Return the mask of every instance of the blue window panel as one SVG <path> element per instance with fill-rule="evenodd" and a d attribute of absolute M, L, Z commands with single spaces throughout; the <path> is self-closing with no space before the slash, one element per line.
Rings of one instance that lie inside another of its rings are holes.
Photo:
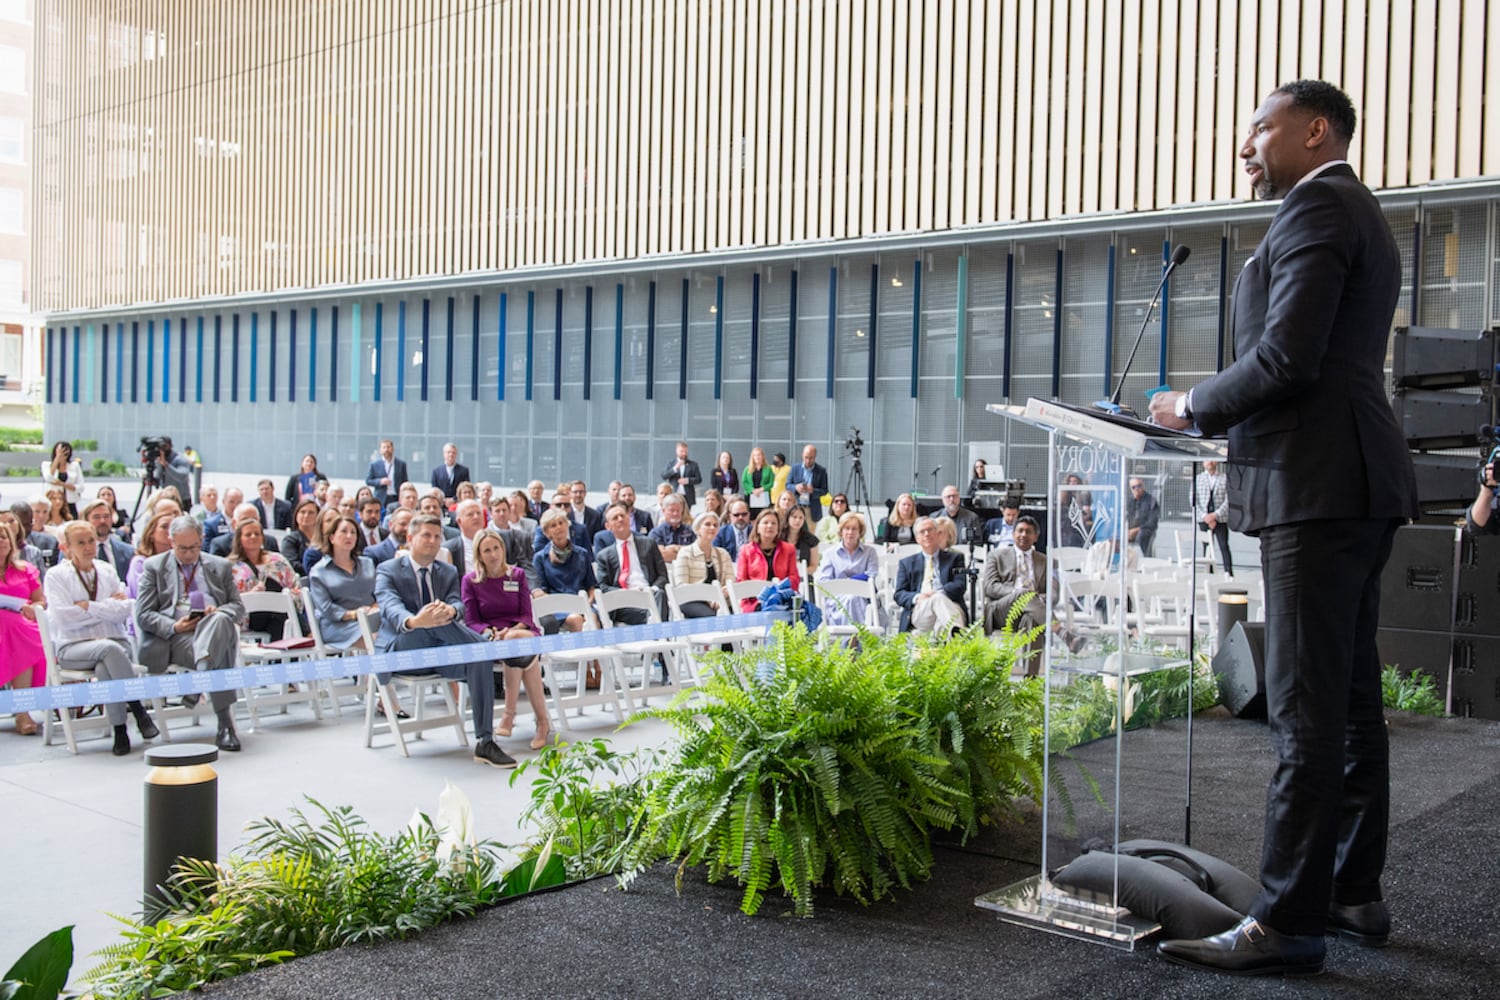
<path fill-rule="evenodd" d="M 382 397 L 382 380 L 384 356 L 383 351 L 383 303 L 377 302 L 375 306 L 374 338 L 373 345 L 374 358 L 373 363 L 372 394 L 374 402 L 380 402 Z"/>
<path fill-rule="evenodd" d="M 68 347 L 67 326 L 59 327 L 58 338 L 58 402 L 64 404 L 67 400 L 67 376 L 68 362 L 67 353 Z"/>
<path fill-rule="evenodd" d="M 178 402 L 186 402 L 187 360 L 187 316 L 179 318 L 178 367 Z"/>
<path fill-rule="evenodd" d="M 289 363 L 287 401 L 295 402 L 296 394 L 297 321 L 297 310 L 291 309 L 289 313 L 288 346 L 287 355 Z"/>
<path fill-rule="evenodd" d="M 195 355 L 195 403 L 201 403 L 203 399 L 204 369 L 204 319 L 201 315 L 196 318 Z"/>
<path fill-rule="evenodd" d="M 155 320 L 147 320 L 147 338 L 145 402 L 150 403 L 154 400 L 155 369 Z"/>
<path fill-rule="evenodd" d="M 138 388 L 140 363 L 139 348 L 139 321 L 133 320 L 131 328 L 131 369 L 130 402 L 134 403 L 139 402 L 139 395 Z"/>
<path fill-rule="evenodd" d="M 880 289 L 879 280 L 879 267 L 877 263 L 871 265 L 869 335 L 867 345 L 867 398 L 875 399 L 877 357 L 878 315 Z"/>
<path fill-rule="evenodd" d="M 1008 401 L 1011 395 L 1013 327 L 1014 265 L 1014 253 L 1007 253 L 1005 284 L 1005 296 L 1003 314 L 1002 396 Z"/>
<path fill-rule="evenodd" d="M 837 298 L 838 267 L 830 267 L 829 295 L 827 329 L 827 339 L 825 387 L 825 397 L 830 400 L 834 398 L 834 391 L 836 352 Z"/>
<path fill-rule="evenodd" d="M 249 399 L 253 404 L 258 398 L 258 373 L 259 347 L 258 312 L 252 312 L 251 317 L 250 342 L 249 391 Z"/>
<path fill-rule="evenodd" d="M 1171 295 L 1170 279 L 1168 279 L 1163 290 L 1159 313 L 1160 333 L 1159 340 L 1158 385 L 1165 385 L 1167 381 L 1167 369 L 1170 303 Z M 1163 268 L 1170 264 L 1172 249 L 1170 242 L 1163 241 Z"/>
<path fill-rule="evenodd" d="M 526 350 L 524 392 L 524 399 L 531 402 L 533 398 L 534 362 L 534 328 L 535 294 L 533 290 L 528 290 L 527 297 L 525 339 Z"/>
<path fill-rule="evenodd" d="M 330 347 L 329 370 L 329 402 L 337 402 L 339 342 L 339 307 L 335 305 L 330 308 L 330 324 L 329 339 Z"/>
<path fill-rule="evenodd" d="M 682 282 L 680 326 L 679 346 L 678 385 L 679 400 L 687 400 L 689 341 L 689 310 L 690 280 L 685 277 Z"/>
<path fill-rule="evenodd" d="M 760 350 L 760 276 L 757 272 L 752 275 L 752 288 L 750 342 L 749 394 L 751 399 L 758 399 L 759 356 Z"/>
<path fill-rule="evenodd" d="M 276 400 L 276 310 L 272 308 L 272 335 L 269 340 L 272 344 L 272 356 L 266 368 L 266 398 L 275 404 Z"/>
<path fill-rule="evenodd" d="M 99 401 L 106 404 L 109 400 L 109 328 L 108 323 L 102 323 L 100 329 L 99 343 L 100 349 L 100 394 Z"/>
<path fill-rule="evenodd" d="M 584 347 L 583 364 L 583 399 L 587 401 L 591 398 L 593 324 L 593 290 L 591 285 L 585 287 Z"/>
<path fill-rule="evenodd" d="M 398 305 L 398 325 L 397 348 L 396 380 L 397 398 L 398 402 L 404 401 L 405 393 L 406 347 L 406 304 L 403 299 Z"/>
<path fill-rule="evenodd" d="M 362 336 L 361 305 L 355 302 L 351 307 L 351 346 L 350 350 L 351 366 L 351 377 L 350 398 L 352 402 L 360 402 L 363 365 L 362 360 Z M 337 367 L 337 352 L 335 352 L 334 366 Z M 337 332 L 337 324 L 335 320 L 335 335 Z M 332 398 L 336 398 L 336 387 Z"/>
<path fill-rule="evenodd" d="M 231 402 L 238 402 L 239 398 L 240 366 L 240 317 L 238 313 L 231 316 L 231 373 L 230 396 Z"/>
<path fill-rule="evenodd" d="M 1103 370 L 1102 374 L 1104 398 L 1111 399 L 1114 391 L 1112 361 L 1114 354 L 1114 321 L 1116 290 L 1116 245 L 1112 240 L 1107 249 L 1107 262 Z"/>
<path fill-rule="evenodd" d="M 615 317 L 614 360 L 613 387 L 613 399 L 617 401 L 622 398 L 623 338 L 623 306 L 624 284 L 617 284 L 616 289 Z"/>
<path fill-rule="evenodd" d="M 968 260 L 967 255 L 960 255 L 958 259 L 958 285 L 956 322 L 955 380 L 954 391 L 956 400 L 964 397 L 964 376 L 966 360 L 968 331 Z M 920 277 L 921 269 L 919 260 L 916 266 L 916 272 L 918 279 L 916 288 L 917 298 L 920 299 Z M 913 364 L 913 377 L 912 398 L 916 398 L 916 365 Z"/>
<path fill-rule="evenodd" d="M 85 358 L 83 395 L 80 399 L 91 400 L 95 398 L 95 376 L 98 369 L 96 365 L 97 344 L 96 329 L 93 324 L 88 324 L 85 328 Z"/>
<path fill-rule="evenodd" d="M 445 401 L 452 402 L 453 396 L 454 351 L 455 343 L 454 331 L 455 317 L 455 300 L 453 296 L 448 296 L 447 301 L 445 336 Z"/>
<path fill-rule="evenodd" d="M 719 401 L 722 397 L 723 337 L 724 305 L 724 276 L 721 274 L 716 277 L 714 362 L 713 385 L 713 398 Z"/>
<path fill-rule="evenodd" d="M 309 402 L 316 402 L 317 362 L 317 342 L 318 310 L 315 306 L 309 309 L 308 352 L 308 392 L 307 397 Z"/>
<path fill-rule="evenodd" d="M 795 399 L 798 316 L 798 271 L 792 268 L 790 276 L 788 347 L 787 399 Z"/>
<path fill-rule="evenodd" d="M 159 400 L 164 403 L 170 402 L 171 338 L 171 319 L 163 319 L 162 324 L 162 368 Z"/>
<path fill-rule="evenodd" d="M 651 401 L 654 397 L 655 326 L 656 320 L 656 282 L 651 280 L 648 284 L 646 364 L 645 379 L 645 398 Z"/>
<path fill-rule="evenodd" d="M 46 332 L 45 383 L 45 403 L 53 403 L 53 390 L 54 386 L 53 371 L 53 365 L 55 345 L 55 328 L 47 327 Z"/>
<path fill-rule="evenodd" d="M 1051 376 L 1051 395 L 1054 399 L 1060 396 L 1062 328 L 1062 318 L 1065 311 L 1063 297 L 1064 252 L 1060 247 L 1056 252 L 1054 291 L 1053 330 Z"/>
<path fill-rule="evenodd" d="M 909 397 L 915 400 L 918 396 L 921 340 L 922 268 L 920 259 L 914 262 L 912 283 L 913 291 Z M 959 293 L 958 326 L 956 342 L 956 361 L 957 381 L 955 387 L 955 398 L 962 398 L 963 344 L 963 290 L 964 258 L 960 256 L 959 271 Z"/>
<path fill-rule="evenodd" d="M 81 326 L 75 325 L 73 329 L 72 381 L 71 390 L 72 399 L 76 403 L 81 401 L 80 386 L 82 331 Z"/>
<path fill-rule="evenodd" d="M 420 400 L 426 402 L 429 398 L 430 342 L 430 299 L 424 298 L 422 304 L 421 327 L 421 355 Z"/>
<path fill-rule="evenodd" d="M 480 319 L 481 299 L 480 295 L 473 295 L 471 309 L 471 359 L 470 382 L 470 401 L 478 401 L 480 388 L 480 357 L 481 353 L 480 334 Z"/>
<path fill-rule="evenodd" d="M 497 353 L 497 401 L 504 402 L 507 371 L 507 354 L 506 345 L 508 333 L 508 292 L 500 293 Z"/>
<path fill-rule="evenodd" d="M 115 333 L 115 391 L 116 401 L 121 403 L 125 402 L 124 373 L 125 340 L 123 322 L 117 322 Z"/>
<path fill-rule="evenodd" d="M 563 291 L 560 286 L 555 293 L 555 316 L 553 354 L 553 400 L 558 402 L 561 398 L 563 358 Z"/>

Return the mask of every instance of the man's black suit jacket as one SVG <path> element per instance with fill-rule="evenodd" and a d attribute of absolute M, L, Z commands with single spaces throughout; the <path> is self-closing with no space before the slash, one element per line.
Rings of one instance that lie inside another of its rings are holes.
<path fill-rule="evenodd" d="M 380 481 L 386 477 L 385 460 L 377 458 L 369 467 L 365 483 L 371 487 L 376 497 L 384 507 L 396 501 L 401 485 L 408 481 L 408 474 L 406 462 L 399 458 L 393 458 L 392 463 L 393 469 L 389 486 L 380 485 Z"/>
<path fill-rule="evenodd" d="M 898 624 L 899 631 L 909 631 L 911 627 L 911 615 L 925 574 L 926 556 L 922 551 L 903 558 L 898 565 L 893 594 L 894 600 L 902 608 Z M 964 571 L 964 559 L 960 554 L 944 548 L 936 553 L 936 581 L 939 588 L 955 603 L 964 604 L 966 577 Z"/>
<path fill-rule="evenodd" d="M 286 501 L 278 498 L 274 502 L 270 525 L 271 529 L 288 530 L 291 526 L 292 505 Z M 257 497 L 252 502 L 261 518 L 262 524 L 266 525 L 266 514 L 263 501 Z"/>
<path fill-rule="evenodd" d="M 432 486 L 442 490 L 447 498 L 451 500 L 455 498 L 457 486 L 462 483 L 470 481 L 470 470 L 462 464 L 454 464 L 451 482 L 447 473 L 446 465 L 439 465 L 433 469 L 430 480 Z"/>
<path fill-rule="evenodd" d="M 1383 369 L 1389 335 L 1388 323 L 1401 289 L 1400 258 L 1378 203 L 1346 164 L 1336 165 L 1293 188 L 1282 201 L 1267 233 L 1235 283 L 1231 323 L 1236 360 L 1223 371 L 1193 388 L 1193 420 L 1207 434 L 1229 432 L 1229 526 L 1252 535 L 1265 527 L 1326 518 L 1394 519 L 1417 516 L 1415 479 L 1406 443 L 1385 393 Z"/>
<path fill-rule="evenodd" d="M 665 562 L 656 543 L 645 536 L 637 533 L 634 537 L 635 549 L 641 561 L 641 569 L 650 586 L 663 588 L 670 582 Z M 611 543 L 595 552 L 596 574 L 600 588 L 606 590 L 620 589 L 618 583 L 620 572 L 619 551 L 617 541 L 610 535 Z"/>

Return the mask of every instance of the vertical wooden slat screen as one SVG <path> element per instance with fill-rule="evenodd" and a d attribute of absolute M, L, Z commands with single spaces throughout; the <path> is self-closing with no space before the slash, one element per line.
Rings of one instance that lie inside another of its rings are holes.
<path fill-rule="evenodd" d="M 263 3 L 64 0 L 37 6 L 33 157 L 48 179 L 33 192 L 32 304 L 42 312 L 209 299 L 244 294 L 715 250 L 1192 205 L 1248 197 L 1234 154 L 1252 110 L 1277 82 L 1322 75 L 1351 91 L 1361 122 L 1352 158 L 1368 184 L 1389 189 L 1500 173 L 1500 4 L 1478 0 L 852 0 L 267 0 Z"/>

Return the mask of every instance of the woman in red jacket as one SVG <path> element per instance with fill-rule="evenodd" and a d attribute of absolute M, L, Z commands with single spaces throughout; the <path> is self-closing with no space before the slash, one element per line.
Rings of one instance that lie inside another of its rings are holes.
<path fill-rule="evenodd" d="M 760 513 L 755 522 L 750 543 L 740 548 L 736 565 L 736 581 L 788 579 L 794 591 L 800 587 L 797 549 L 793 544 L 781 540 L 782 524 L 780 514 L 773 508 L 767 508 Z M 741 601 L 741 610 L 748 613 L 757 610 L 759 602 L 752 597 Z"/>

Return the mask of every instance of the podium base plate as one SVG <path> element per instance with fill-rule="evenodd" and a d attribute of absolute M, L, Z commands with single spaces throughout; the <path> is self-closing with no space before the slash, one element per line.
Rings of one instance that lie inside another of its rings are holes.
<path fill-rule="evenodd" d="M 1140 943 L 1161 929 L 1160 924 L 1135 915 L 1125 908 L 1076 896 L 1044 881 L 1040 874 L 975 897 L 975 906 L 996 911 L 1003 921 L 1123 950 L 1134 950 Z"/>

